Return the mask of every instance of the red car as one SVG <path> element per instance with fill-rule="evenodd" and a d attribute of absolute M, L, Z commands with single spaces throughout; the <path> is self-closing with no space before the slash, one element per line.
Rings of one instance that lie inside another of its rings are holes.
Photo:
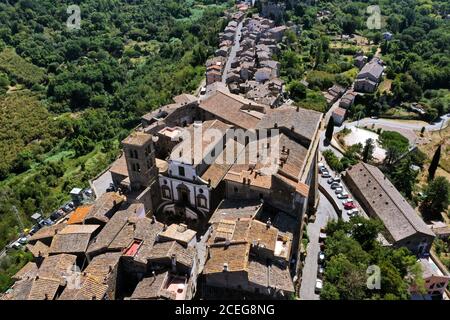
<path fill-rule="evenodd" d="M 346 202 L 348 203 L 344 204 L 344 208 L 347 210 L 356 208 L 355 204 L 352 202 Z"/>

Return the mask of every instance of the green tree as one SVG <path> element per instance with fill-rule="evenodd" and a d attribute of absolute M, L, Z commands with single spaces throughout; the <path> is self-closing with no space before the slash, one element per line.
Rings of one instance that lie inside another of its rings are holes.
<path fill-rule="evenodd" d="M 440 159 L 441 153 L 441 145 L 439 145 L 435 152 L 429 167 L 428 172 L 428 181 L 430 181 L 434 179 L 436 171 L 438 167 Z"/>
<path fill-rule="evenodd" d="M 439 218 L 442 211 L 446 210 L 449 204 L 450 190 L 450 182 L 444 177 L 437 177 L 429 183 L 426 187 L 424 191 L 425 196 L 420 206 L 420 210 L 423 215 L 428 218 Z"/>
<path fill-rule="evenodd" d="M 294 80 L 289 84 L 288 89 L 289 95 L 293 100 L 297 102 L 298 101 L 306 98 L 306 87 L 301 83 L 297 80 Z"/>
<path fill-rule="evenodd" d="M 411 157 L 406 157 L 397 163 L 392 173 L 389 175 L 393 183 L 398 190 L 403 193 L 406 197 L 411 199 L 413 189 L 416 183 L 418 172 L 412 168 L 413 163 Z"/>
<path fill-rule="evenodd" d="M 362 158 L 363 162 L 367 162 L 372 160 L 373 158 L 373 154 L 375 147 L 375 145 L 373 139 L 369 138 L 370 139 L 367 139 L 363 148 L 362 154 Z"/>
<path fill-rule="evenodd" d="M 334 128 L 334 121 L 332 117 L 330 117 L 326 128 L 325 137 L 328 142 L 331 142 L 332 140 Z"/>

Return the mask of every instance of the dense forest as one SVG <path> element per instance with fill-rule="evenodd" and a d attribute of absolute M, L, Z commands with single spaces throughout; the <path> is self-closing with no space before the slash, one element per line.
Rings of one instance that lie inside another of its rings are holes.
<path fill-rule="evenodd" d="M 142 114 L 169 102 L 174 95 L 195 90 L 204 76 L 204 63 L 217 46 L 217 34 L 225 27 L 224 10 L 231 4 L 225 1 L 195 0 L 170 1 L 152 0 L 135 0 L 131 1 L 113 0 L 54 1 L 50 0 L 11 0 L 0 3 L 0 151 L 2 158 L 0 165 L 0 248 L 19 234 L 17 218 L 13 213 L 14 205 L 26 227 L 30 225 L 29 216 L 41 209 L 47 216 L 67 199 L 69 190 L 75 186 L 86 187 L 90 179 L 107 167 L 120 153 L 120 142 L 138 122 Z M 67 21 L 72 13 L 66 9 L 73 4 L 79 5 L 81 21 L 80 29 L 67 28 Z"/>
<path fill-rule="evenodd" d="M 385 80 L 376 93 L 360 97 L 350 112 L 351 117 L 376 115 L 397 116 L 403 115 L 400 111 L 405 103 L 418 102 L 424 106 L 426 113 L 422 118 L 428 122 L 450 111 L 450 21 L 448 17 L 450 6 L 449 1 L 429 0 L 405 0 L 357 1 L 335 0 L 301 2 L 284 0 L 287 9 L 284 16 L 279 18 L 280 21 L 289 21 L 301 26 L 301 31 L 289 33 L 286 46 L 279 58 L 282 64 L 282 76 L 295 90 L 294 99 L 300 106 L 323 111 L 327 109 L 326 102 L 319 93 L 336 83 L 347 86 L 353 81 L 358 71 L 353 64 L 353 55 L 360 50 L 370 59 L 380 49 L 381 56 L 387 67 Z M 368 5 L 378 5 L 380 9 L 381 29 L 369 29 L 366 24 L 371 14 L 367 11 Z M 305 79 L 309 86 L 301 91 L 299 83 Z M 351 41 L 336 40 L 343 35 L 352 36 Z M 392 40 L 383 39 L 383 32 L 391 32 Z"/>

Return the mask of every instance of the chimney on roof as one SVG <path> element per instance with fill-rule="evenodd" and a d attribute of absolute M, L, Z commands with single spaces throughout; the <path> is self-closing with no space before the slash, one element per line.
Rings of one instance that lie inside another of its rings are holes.
<path fill-rule="evenodd" d="M 289 147 L 287 150 L 287 154 L 289 155 L 290 151 Z"/>
<path fill-rule="evenodd" d="M 243 181 L 244 186 L 246 183 L 246 178 L 244 176 Z"/>
<path fill-rule="evenodd" d="M 266 228 L 269 229 L 271 227 L 272 223 L 271 224 L 271 219 L 269 218 L 266 223 Z"/>
<path fill-rule="evenodd" d="M 226 272 L 228 271 L 228 263 L 224 263 L 223 266 L 223 271 Z"/>
<path fill-rule="evenodd" d="M 164 222 L 163 229 L 163 231 L 166 231 L 167 230 L 167 226 Z"/>
<path fill-rule="evenodd" d="M 278 128 L 278 123 L 275 122 L 274 124 L 274 128 Z"/>
<path fill-rule="evenodd" d="M 108 269 L 108 270 L 110 274 L 113 270 L 112 266 L 110 265 L 109 264 Z"/>
<path fill-rule="evenodd" d="M 151 222 L 153 225 L 156 221 L 155 217 L 153 215 L 151 218 Z"/>
<path fill-rule="evenodd" d="M 48 295 L 46 292 L 45 295 L 44 300 L 50 300 L 48 299 Z"/>
<path fill-rule="evenodd" d="M 208 186 L 211 186 L 211 179 L 209 177 L 208 182 Z"/>
<path fill-rule="evenodd" d="M 294 132 L 295 128 L 293 124 L 291 127 L 291 131 Z"/>
<path fill-rule="evenodd" d="M 296 107 L 296 112 L 299 112 L 299 106 Z"/>
<path fill-rule="evenodd" d="M 286 148 L 283 144 L 282 150 L 283 154 L 285 152 Z"/>

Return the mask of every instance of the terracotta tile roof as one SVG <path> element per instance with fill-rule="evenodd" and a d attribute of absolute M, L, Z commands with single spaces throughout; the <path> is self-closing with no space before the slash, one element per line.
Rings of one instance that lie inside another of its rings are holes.
<path fill-rule="evenodd" d="M 248 267 L 248 278 L 249 282 L 253 283 L 265 288 L 271 288 L 277 290 L 282 290 L 288 293 L 291 293 L 295 292 L 294 286 L 288 268 L 281 268 L 274 264 L 269 265 L 255 260 L 250 260 Z"/>
<path fill-rule="evenodd" d="M 17 281 L 19 280 L 30 279 L 34 279 L 38 272 L 38 268 L 35 262 L 29 262 L 23 266 L 12 278 L 13 279 Z"/>
<path fill-rule="evenodd" d="M 76 265 L 76 256 L 67 254 L 57 254 L 59 255 L 54 255 L 46 257 L 40 267 L 38 273 L 39 278 L 43 278 L 56 280 L 60 282 L 61 284 L 65 282 L 64 276 L 68 274 L 68 270 L 72 270 L 73 266 Z"/>
<path fill-rule="evenodd" d="M 4 294 L 0 294 L 0 300 L 27 300 L 29 296 L 34 280 L 35 279 L 24 279 L 26 280 L 21 280 L 14 283 L 12 287 Z"/>
<path fill-rule="evenodd" d="M 47 239 L 52 238 L 56 234 L 62 229 L 65 227 L 65 224 L 56 224 L 54 225 L 42 228 L 39 230 L 28 239 L 29 242 L 33 242 L 39 240 Z"/>
<path fill-rule="evenodd" d="M 81 206 L 76 209 L 70 216 L 67 222 L 67 224 L 82 224 L 86 216 L 89 212 L 93 205 L 84 205 L 86 206 Z"/>
<path fill-rule="evenodd" d="M 362 194 L 366 201 L 381 220 L 394 240 L 398 241 L 410 236 L 418 232 L 430 236 L 435 236 L 431 230 L 418 215 L 412 207 L 378 168 L 361 162 L 346 171 L 346 176 L 351 179 Z"/>
<path fill-rule="evenodd" d="M 155 260 L 159 260 L 165 258 L 171 259 L 172 255 L 175 255 L 178 262 L 189 268 L 191 268 L 194 262 L 195 253 L 195 249 L 191 248 L 186 248 L 181 245 L 175 241 L 170 241 L 168 242 L 154 243 L 150 256 L 149 257 L 149 261 Z"/>
<path fill-rule="evenodd" d="M 124 210 L 118 211 L 107 223 L 96 237 L 90 244 L 86 252 L 89 254 L 96 252 L 106 251 L 111 244 L 127 223 L 129 218 L 135 214 L 136 205 L 131 205 L 130 207 Z"/>
<path fill-rule="evenodd" d="M 92 234 L 82 233 L 77 234 L 73 233 L 71 234 L 59 234 L 54 237 L 51 245 L 49 251 L 50 254 L 69 253 L 76 254 L 80 253 L 84 253 L 87 249 Z"/>
<path fill-rule="evenodd" d="M 87 277 L 79 290 L 75 290 L 77 291 L 74 297 L 74 300 L 100 300 L 104 298 L 108 290 L 108 285 L 104 283 L 100 282 L 93 278 Z"/>
<path fill-rule="evenodd" d="M 271 143 L 269 149 L 267 149 L 267 154 L 266 158 L 256 156 L 258 141 L 250 142 L 245 149 L 238 157 L 235 164 L 231 167 L 224 179 L 228 181 L 231 181 L 243 184 L 245 178 L 246 184 L 264 189 L 269 189 L 273 190 L 277 183 L 277 179 L 289 184 L 294 190 L 299 192 L 303 196 L 307 195 L 306 188 L 299 180 L 304 164 L 308 150 L 296 141 L 284 134 L 280 134 L 278 143 Z"/>
<path fill-rule="evenodd" d="M 346 113 L 347 110 L 343 108 L 340 107 L 336 108 L 333 112 L 333 114 L 335 114 L 339 116 L 343 117 L 347 114 Z"/>
<path fill-rule="evenodd" d="M 221 90 L 219 90 L 204 100 L 200 102 L 199 108 L 216 116 L 223 121 L 244 129 L 253 129 L 256 127 L 260 120 L 267 111 L 267 107 L 255 103 L 240 96 L 225 92 Z M 254 112 L 247 112 L 249 108 Z"/>
<path fill-rule="evenodd" d="M 250 226 L 248 234 L 248 241 L 253 245 L 264 246 L 262 247 L 266 248 L 271 251 L 275 251 L 275 247 L 277 239 L 278 233 L 278 229 L 256 220 L 252 220 Z"/>
<path fill-rule="evenodd" d="M 171 224 L 170 226 L 166 228 L 167 229 L 159 233 L 159 237 L 162 239 L 174 240 L 184 245 L 186 245 L 194 239 L 196 235 L 196 231 L 187 228 L 187 226 L 183 224 Z"/>
<path fill-rule="evenodd" d="M 35 258 L 40 257 L 47 257 L 50 249 L 51 248 L 40 241 L 35 241 L 37 242 L 33 245 L 34 244 L 27 244 L 26 248 L 32 253 Z"/>
<path fill-rule="evenodd" d="M 95 203 L 89 211 L 85 218 L 85 222 L 92 219 L 100 221 L 105 223 L 109 221 L 110 218 L 106 215 L 110 213 L 120 206 L 120 204 L 124 202 L 124 197 L 114 192 L 109 192 L 105 193 L 98 198 Z"/>
<path fill-rule="evenodd" d="M 135 131 L 122 141 L 123 144 L 125 144 L 137 146 L 141 146 L 147 143 L 152 139 L 152 135 L 148 134 L 143 132 Z"/>
<path fill-rule="evenodd" d="M 83 275 L 97 280 L 97 282 L 102 283 L 107 279 L 111 272 L 119 263 L 120 258 L 122 253 L 116 252 L 107 252 L 109 253 L 102 254 L 95 257 L 92 260 L 83 272 Z"/>
<path fill-rule="evenodd" d="M 49 254 L 62 253 L 82 253 L 86 252 L 88 245 L 93 233 L 101 226 L 98 225 L 68 225 L 63 229 L 54 237 L 49 250 Z"/>
<path fill-rule="evenodd" d="M 244 150 L 244 146 L 240 143 L 233 140 L 229 140 L 226 144 L 222 151 L 215 160 L 202 175 L 201 178 L 205 181 L 211 182 L 211 187 L 215 189 L 223 179 L 228 171 L 234 163 L 238 155 Z"/>
<path fill-rule="evenodd" d="M 43 278 L 39 278 L 33 281 L 31 288 L 30 293 L 27 300 L 53 300 L 60 286 L 60 281 L 58 280 Z"/>
<path fill-rule="evenodd" d="M 138 284 L 130 298 L 132 300 L 140 300 L 159 299 L 168 296 L 169 299 L 175 300 L 175 294 L 167 292 L 163 294 L 164 288 L 164 286 L 169 276 L 168 271 L 160 274 L 150 277 L 142 279 Z"/>
<path fill-rule="evenodd" d="M 262 206 L 261 202 L 258 200 L 240 200 L 224 199 L 219 205 L 211 217 L 208 223 L 212 224 L 218 222 L 222 220 L 233 220 L 247 218 L 253 219 L 260 210 Z"/>
<path fill-rule="evenodd" d="M 203 274 L 222 273 L 224 270 L 224 266 L 226 263 L 227 270 L 230 272 L 247 271 L 248 267 L 248 263 L 250 247 L 250 244 L 246 243 L 235 243 L 228 246 L 213 246 L 209 247 L 208 252 L 209 256 L 206 262 L 203 270 Z"/>
<path fill-rule="evenodd" d="M 256 127 L 258 129 L 270 129 L 275 127 L 275 123 L 280 128 L 284 127 L 288 130 L 294 129 L 295 133 L 311 141 L 315 135 L 319 127 L 323 114 L 319 112 L 295 107 L 288 105 L 283 105 L 278 108 L 271 109 L 267 112 L 266 116 L 260 121 Z"/>
<path fill-rule="evenodd" d="M 211 132 L 208 130 L 213 130 L 220 133 L 224 137 L 230 126 L 219 120 L 210 120 L 199 123 L 195 123 L 191 125 L 182 132 L 182 141 L 174 147 L 170 155 L 170 159 L 182 162 L 182 163 L 196 165 L 202 161 L 206 155 L 207 155 L 212 151 L 215 146 L 211 140 Z M 198 142 L 196 135 L 201 135 L 201 146 Z M 197 154 L 197 149 L 201 147 L 200 154 Z M 217 140 L 219 137 L 215 137 Z"/>

